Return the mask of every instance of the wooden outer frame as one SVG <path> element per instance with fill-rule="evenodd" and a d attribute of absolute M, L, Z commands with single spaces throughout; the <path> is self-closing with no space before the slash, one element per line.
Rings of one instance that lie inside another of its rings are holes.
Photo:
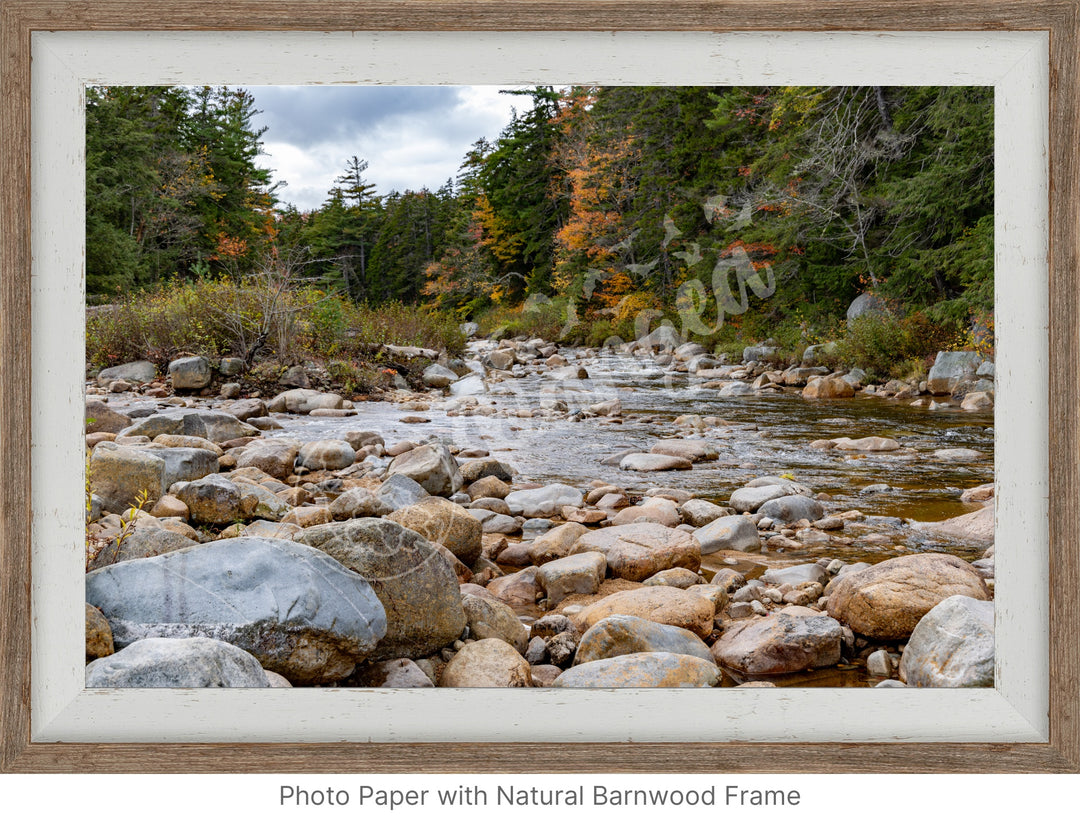
<path fill-rule="evenodd" d="M 161 0 L 108 0 L 94 3 L 57 0 L 0 0 L 0 402 L 0 456 L 6 460 L 0 499 L 0 770 L 11 772 L 457 772 L 463 767 L 482 772 L 777 772 L 1080 772 L 1080 614 L 1075 609 L 1080 583 L 1080 408 L 1080 311 L 1076 281 L 1080 255 L 1080 0 L 956 0 L 950 3 L 895 0 L 818 2 L 805 0 L 642 0 L 400 0 L 396 2 L 273 0 L 191 0 L 181 5 Z M 1048 743 L 880 744 L 876 743 L 448 744 L 47 744 L 30 742 L 31 600 L 30 418 L 31 368 L 26 334 L 30 324 L 30 47 L 32 31 L 322 31 L 347 30 L 418 31 L 1048 31 L 1050 39 L 1050 328 L 1049 333 L 1050 499 L 1062 507 L 1050 509 L 1050 727 Z"/>

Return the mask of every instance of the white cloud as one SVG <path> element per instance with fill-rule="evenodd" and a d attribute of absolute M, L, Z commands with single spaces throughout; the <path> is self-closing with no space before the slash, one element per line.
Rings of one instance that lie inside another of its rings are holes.
<path fill-rule="evenodd" d="M 288 182 L 277 191 L 279 199 L 305 211 L 319 206 L 353 154 L 369 162 L 366 179 L 376 185 L 379 194 L 425 187 L 436 189 L 457 176 L 463 157 L 476 140 L 483 137 L 493 141 L 510 119 L 515 106 L 519 111 L 528 103 L 528 98 L 499 94 L 500 87 L 255 87 L 250 90 L 263 114 L 257 119 L 268 127 L 259 163 L 274 170 L 274 179 Z"/>

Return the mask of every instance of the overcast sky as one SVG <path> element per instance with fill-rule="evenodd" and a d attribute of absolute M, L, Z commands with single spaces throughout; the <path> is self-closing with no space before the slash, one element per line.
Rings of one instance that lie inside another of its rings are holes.
<path fill-rule="evenodd" d="M 500 94 L 498 86 L 453 86 L 312 86 L 308 87 L 249 87 L 261 114 L 255 117 L 256 125 L 269 127 L 262 138 L 264 153 L 257 163 L 273 170 L 274 180 L 289 182 L 276 191 L 281 202 L 292 204 L 302 211 L 320 206 L 353 154 L 369 162 L 365 180 L 375 185 L 379 194 L 421 188 L 437 189 L 449 178 L 455 178 L 466 152 L 481 136 L 493 142 L 511 118 L 512 108 L 525 109 L 528 97 Z"/>

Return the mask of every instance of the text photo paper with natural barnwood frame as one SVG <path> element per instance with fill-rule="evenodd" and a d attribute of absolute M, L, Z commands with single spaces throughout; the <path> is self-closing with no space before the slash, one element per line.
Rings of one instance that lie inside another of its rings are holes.
<path fill-rule="evenodd" d="M 112 3 L 4 2 L 2 16 L 2 320 L 0 457 L 10 458 L 1 490 L 3 769 L 21 771 L 98 768 L 118 771 L 183 770 L 231 771 L 456 771 L 467 761 L 471 770 L 654 770 L 664 767 L 706 770 L 951 771 L 1077 770 L 1078 642 L 1076 604 L 1078 559 L 1076 366 L 1080 357 L 1075 278 L 1077 261 L 1077 3 L 973 2 L 941 8 L 928 3 L 368 3 Z M 995 87 L 996 296 L 999 412 L 995 450 L 997 508 L 996 687 L 976 690 L 769 689 L 724 694 L 722 708 L 703 690 L 529 691 L 527 705 L 503 690 L 85 690 L 83 668 L 83 92 L 87 84 L 571 83 L 623 84 L 774 84 L 989 85 Z M 507 711 L 477 728 L 476 709 Z"/>

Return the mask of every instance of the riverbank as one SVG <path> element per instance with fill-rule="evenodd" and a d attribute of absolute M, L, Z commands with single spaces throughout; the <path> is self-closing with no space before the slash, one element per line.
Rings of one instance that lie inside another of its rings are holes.
<path fill-rule="evenodd" d="M 92 544 L 87 600 L 103 609 L 120 646 L 167 630 L 169 637 L 208 636 L 239 645 L 263 667 L 298 684 L 384 686 L 530 686 L 733 685 L 741 682 L 873 684 L 900 676 L 938 686 L 958 678 L 921 674 L 942 634 L 912 635 L 924 616 L 936 624 L 972 623 L 981 649 L 969 661 L 982 667 L 959 681 L 986 682 L 985 610 L 992 595 L 992 493 L 992 458 L 992 409 L 972 407 L 972 394 L 992 398 L 986 367 L 971 357 L 946 357 L 922 387 L 900 383 L 860 388 L 860 377 L 817 366 L 773 366 L 766 345 L 728 365 L 693 345 L 647 341 L 605 351 L 520 341 L 473 341 L 464 360 L 441 359 L 421 375 L 428 390 L 394 389 L 377 403 L 299 387 L 268 398 L 230 400 L 198 388 L 176 397 L 174 383 L 107 378 L 93 430 L 114 410 L 136 416 L 89 436 L 91 480 L 98 502 L 87 532 Z M 243 623 L 220 617 L 221 603 L 191 601 L 188 617 L 168 617 L 147 584 L 176 584 L 178 567 L 200 570 L 218 597 L 241 587 L 222 575 L 222 561 L 270 567 L 294 591 L 314 566 L 335 574 L 337 592 L 355 596 L 341 617 L 283 617 L 252 597 Z M 921 498 L 891 478 L 915 479 L 925 468 L 940 469 L 948 484 L 934 498 L 955 503 L 950 521 L 904 506 Z M 928 439 L 914 428 L 877 434 L 884 409 L 933 420 L 945 438 Z M 802 434 L 755 415 L 769 407 L 815 412 Z M 956 445 L 942 417 L 979 446 Z M 897 597 L 891 610 L 868 598 L 883 590 Z M 950 616 L 935 620 L 930 611 L 948 597 Z M 121 515 L 145 490 L 142 513 Z"/>

